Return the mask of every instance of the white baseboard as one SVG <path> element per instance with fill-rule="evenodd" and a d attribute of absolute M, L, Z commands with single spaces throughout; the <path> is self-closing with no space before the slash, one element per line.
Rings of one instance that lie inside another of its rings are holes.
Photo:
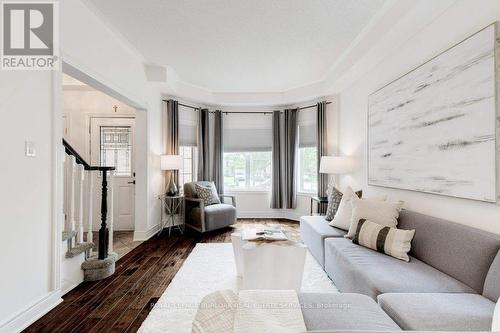
<path fill-rule="evenodd" d="M 137 231 L 139 230 L 134 231 L 133 241 L 145 241 L 147 240 L 156 234 L 159 230 L 159 224 L 158 224 L 146 231 Z"/>
<path fill-rule="evenodd" d="M 303 213 L 298 213 L 290 211 L 277 210 L 275 211 L 264 211 L 260 212 L 256 211 L 237 211 L 238 218 L 263 218 L 288 219 L 296 221 L 300 221 L 300 217 L 304 215 Z"/>
<path fill-rule="evenodd" d="M 65 295 L 66 294 L 78 286 L 79 284 L 74 283 L 70 281 L 64 280 L 63 280 L 61 284 L 61 295 Z"/>
<path fill-rule="evenodd" d="M 7 333 L 20 332 L 47 313 L 63 301 L 60 290 L 56 290 L 49 293 L 44 297 L 37 301 L 33 304 L 27 308 L 6 321 L 0 324 L 0 333 Z"/>

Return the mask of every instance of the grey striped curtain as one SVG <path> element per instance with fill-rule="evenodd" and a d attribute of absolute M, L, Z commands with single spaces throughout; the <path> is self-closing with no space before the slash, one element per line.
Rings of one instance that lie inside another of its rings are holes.
<path fill-rule="evenodd" d="M 272 180 L 271 203 L 271 208 L 275 209 L 279 209 L 283 208 L 283 186 L 282 177 L 281 136 L 281 111 L 273 111 L 272 140 Z"/>
<path fill-rule="evenodd" d="M 167 155 L 179 155 L 179 118 L 178 101 L 174 100 L 168 100 L 164 105 L 164 123 L 165 139 L 164 141 L 165 145 L 164 150 Z M 167 171 L 168 175 L 167 182 L 170 177 L 174 177 L 175 184 L 179 184 L 179 177 L 178 170 Z"/>
<path fill-rule="evenodd" d="M 328 186 L 328 174 L 319 173 L 320 161 L 322 156 L 327 156 L 327 134 L 326 111 L 326 101 L 321 102 L 317 103 L 317 120 L 316 124 L 317 128 L 317 153 L 318 187 L 318 196 L 323 197 L 327 196 Z M 319 208 L 320 214 L 325 214 L 327 206 L 326 204 L 321 204 Z"/>
<path fill-rule="evenodd" d="M 210 173 L 210 143 L 209 126 L 210 128 L 209 119 L 209 109 L 201 109 L 199 113 L 198 145 L 198 173 L 197 177 L 198 181 L 207 181 L 211 180 Z"/>
<path fill-rule="evenodd" d="M 298 109 L 285 109 L 284 114 L 284 127 L 285 131 L 284 138 L 284 171 L 285 193 L 285 208 L 291 209 L 295 209 L 297 204 L 296 183 L 296 165 L 298 140 L 297 131 L 297 117 Z"/>
<path fill-rule="evenodd" d="M 217 110 L 214 117 L 214 151 L 213 178 L 214 182 L 219 194 L 224 194 L 223 176 L 223 146 L 223 115 L 221 111 Z"/>

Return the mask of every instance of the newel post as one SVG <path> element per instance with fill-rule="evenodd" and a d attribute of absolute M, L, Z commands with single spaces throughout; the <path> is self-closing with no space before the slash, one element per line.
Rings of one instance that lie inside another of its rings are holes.
<path fill-rule="evenodd" d="M 107 168 L 102 171 L 102 186 L 101 209 L 101 227 L 99 231 L 99 240 L 98 255 L 98 259 L 102 260 L 108 257 L 108 242 L 109 232 L 106 224 L 107 212 L 107 190 L 108 192 L 107 185 L 108 185 L 107 180 Z"/>

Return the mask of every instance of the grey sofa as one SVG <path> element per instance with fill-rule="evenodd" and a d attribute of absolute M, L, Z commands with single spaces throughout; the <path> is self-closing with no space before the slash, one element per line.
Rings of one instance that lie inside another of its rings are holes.
<path fill-rule="evenodd" d="M 206 186 L 214 183 L 206 181 L 201 181 L 199 182 L 193 182 L 184 184 L 185 208 L 185 221 L 187 226 L 197 231 L 202 233 L 226 227 L 235 223 L 237 218 L 236 201 L 234 196 L 224 195 L 218 195 L 222 204 L 205 205 L 202 199 L 198 198 L 195 188 L 195 184 L 198 183 Z M 231 200 L 231 204 L 224 203 L 226 198 Z"/>
<path fill-rule="evenodd" d="M 398 227 L 404 229 L 416 229 L 416 234 L 412 242 L 411 259 L 408 263 L 354 244 L 320 217 L 302 217 L 300 226 L 302 239 L 341 292 L 364 294 L 377 301 L 381 308 L 404 330 L 468 330 L 485 331 L 490 330 L 493 311 L 495 303 L 500 295 L 500 237 L 496 235 L 455 223 L 406 210 L 403 210 L 400 215 Z"/>

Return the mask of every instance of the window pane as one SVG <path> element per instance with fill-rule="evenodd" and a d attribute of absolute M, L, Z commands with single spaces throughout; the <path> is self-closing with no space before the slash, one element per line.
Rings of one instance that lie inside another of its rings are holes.
<path fill-rule="evenodd" d="M 186 174 L 191 174 L 192 172 L 192 160 L 190 159 L 184 158 L 183 161 L 183 172 Z"/>
<path fill-rule="evenodd" d="M 244 153 L 224 153 L 224 184 L 225 188 L 236 189 L 242 189 L 246 187 L 246 157 Z"/>
<path fill-rule="evenodd" d="M 192 146 L 179 146 L 179 153 L 183 158 L 183 166 L 179 173 L 179 189 L 183 189 L 183 184 L 191 182 L 195 180 L 196 172 L 195 167 L 196 169 L 197 148 Z"/>
<path fill-rule="evenodd" d="M 100 126 L 100 166 L 108 166 L 115 167 L 115 176 L 124 176 L 128 177 L 132 176 L 132 170 L 131 151 L 132 147 L 131 136 L 131 127 L 113 126 Z"/>
<path fill-rule="evenodd" d="M 317 147 L 306 147 L 299 149 L 299 170 L 298 174 L 299 178 L 299 188 L 301 192 L 310 192 L 312 193 L 317 191 Z"/>
<path fill-rule="evenodd" d="M 252 189 L 256 190 L 269 189 L 271 186 L 271 151 L 265 151 L 263 152 L 238 152 L 224 153 L 224 186 L 228 189 L 239 190 Z"/>

